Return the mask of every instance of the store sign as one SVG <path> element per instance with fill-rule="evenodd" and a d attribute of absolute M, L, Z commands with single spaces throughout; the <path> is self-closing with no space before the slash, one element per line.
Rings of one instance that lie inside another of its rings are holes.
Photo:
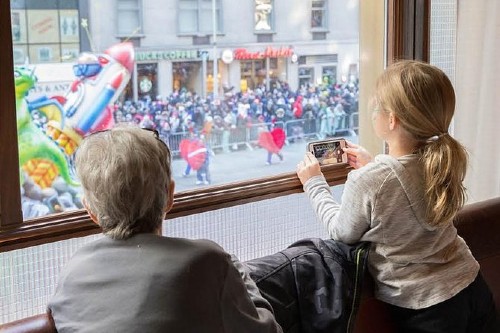
<path fill-rule="evenodd" d="M 200 53 L 196 50 L 175 50 L 171 51 L 137 51 L 134 58 L 138 61 L 163 60 L 175 60 L 192 59 L 196 59 L 200 58 Z"/>
<path fill-rule="evenodd" d="M 30 100 L 34 100 L 44 96 L 50 96 L 48 97 L 57 96 L 64 96 L 68 92 L 70 88 L 71 82 L 42 82 L 36 84 L 34 88 L 29 92 L 28 99 Z"/>
<path fill-rule="evenodd" d="M 276 48 L 271 47 L 267 47 L 264 51 L 251 52 L 246 49 L 240 48 L 234 50 L 234 59 L 239 60 L 251 60 L 269 58 L 284 58 L 291 57 L 294 53 L 292 48 L 288 47 Z"/>
<path fill-rule="evenodd" d="M 229 49 L 225 49 L 222 53 L 221 58 L 224 63 L 229 64 L 234 60 L 234 56 L 233 51 Z"/>

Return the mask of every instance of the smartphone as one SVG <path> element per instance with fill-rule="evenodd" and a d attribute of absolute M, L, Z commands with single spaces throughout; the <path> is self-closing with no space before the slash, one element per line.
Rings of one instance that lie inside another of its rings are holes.
<path fill-rule="evenodd" d="M 346 147 L 346 140 L 342 138 L 335 138 L 337 139 L 332 139 L 310 142 L 307 147 L 308 151 L 312 153 L 319 161 L 320 165 L 343 164 L 348 162 L 347 157 L 347 153 L 344 152 L 344 148 Z"/>

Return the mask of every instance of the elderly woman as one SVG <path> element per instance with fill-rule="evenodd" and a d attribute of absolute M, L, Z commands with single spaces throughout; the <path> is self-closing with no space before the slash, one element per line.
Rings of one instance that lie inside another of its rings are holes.
<path fill-rule="evenodd" d="M 219 246 L 209 240 L 191 240 L 161 236 L 162 220 L 173 204 L 174 183 L 171 177 L 171 161 L 169 149 L 154 132 L 134 127 L 117 127 L 110 130 L 93 134 L 84 139 L 76 154 L 76 169 L 82 185 L 84 196 L 83 202 L 92 220 L 102 227 L 103 237 L 79 249 L 61 273 L 57 289 L 49 304 L 58 332 L 281 332 L 281 328 L 275 321 L 271 306 L 261 295 L 236 258 L 232 258 Z"/>

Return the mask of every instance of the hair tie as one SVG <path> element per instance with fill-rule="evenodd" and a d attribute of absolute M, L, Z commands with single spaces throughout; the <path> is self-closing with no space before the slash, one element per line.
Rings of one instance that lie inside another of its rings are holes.
<path fill-rule="evenodd" d="M 442 132 L 444 133 L 441 133 L 437 135 L 435 135 L 431 137 L 426 140 L 427 143 L 434 142 L 443 137 L 449 135 L 447 132 Z"/>

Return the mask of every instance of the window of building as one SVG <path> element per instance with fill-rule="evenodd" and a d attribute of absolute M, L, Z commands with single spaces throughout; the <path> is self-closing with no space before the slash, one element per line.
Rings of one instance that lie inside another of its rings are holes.
<path fill-rule="evenodd" d="M 314 84 L 314 68 L 312 67 L 300 67 L 298 76 L 299 80 L 299 86 L 302 87 L 307 87 L 310 85 Z"/>
<path fill-rule="evenodd" d="M 257 32 L 263 32 L 261 33 L 272 32 L 274 29 L 274 7 L 273 0 L 255 0 L 255 13 L 254 11 L 255 21 L 254 30 Z"/>
<path fill-rule="evenodd" d="M 324 84 L 331 85 L 335 85 L 337 82 L 337 67 L 335 66 L 326 66 L 322 68 L 322 83 Z M 355 80 L 355 78 L 353 78 L 352 81 L 348 81 L 352 84 Z M 346 82 L 348 80 L 346 79 L 342 81 Z"/>
<path fill-rule="evenodd" d="M 314 29 L 326 29 L 327 27 L 327 1 L 323 0 L 312 0 L 311 21 L 311 28 Z"/>
<path fill-rule="evenodd" d="M 243 83 L 243 90 L 251 89 L 255 89 L 259 85 L 263 84 L 266 76 L 266 59 L 260 60 L 249 60 L 241 61 L 241 79 Z"/>
<path fill-rule="evenodd" d="M 118 0 L 117 5 L 117 33 L 119 36 L 132 37 L 138 34 L 142 34 L 142 14 L 141 10 L 142 6 L 142 0 Z"/>
<path fill-rule="evenodd" d="M 140 99 L 149 99 L 154 100 L 158 94 L 157 81 L 158 64 L 156 63 L 147 64 L 149 63 L 142 63 L 137 65 L 138 79 L 138 90 Z"/>
<path fill-rule="evenodd" d="M 16 1 L 12 3 L 11 12 L 12 39 L 15 64 L 36 63 L 54 63 L 74 60 L 80 51 L 79 14 L 78 1 L 51 0 L 53 1 Z"/>
<path fill-rule="evenodd" d="M 179 7 L 178 24 L 179 34 L 206 34 L 208 35 L 213 34 L 214 29 L 213 20 L 213 10 L 215 5 L 217 29 L 217 33 L 221 33 L 222 29 L 221 2 L 220 0 L 179 0 Z"/>

